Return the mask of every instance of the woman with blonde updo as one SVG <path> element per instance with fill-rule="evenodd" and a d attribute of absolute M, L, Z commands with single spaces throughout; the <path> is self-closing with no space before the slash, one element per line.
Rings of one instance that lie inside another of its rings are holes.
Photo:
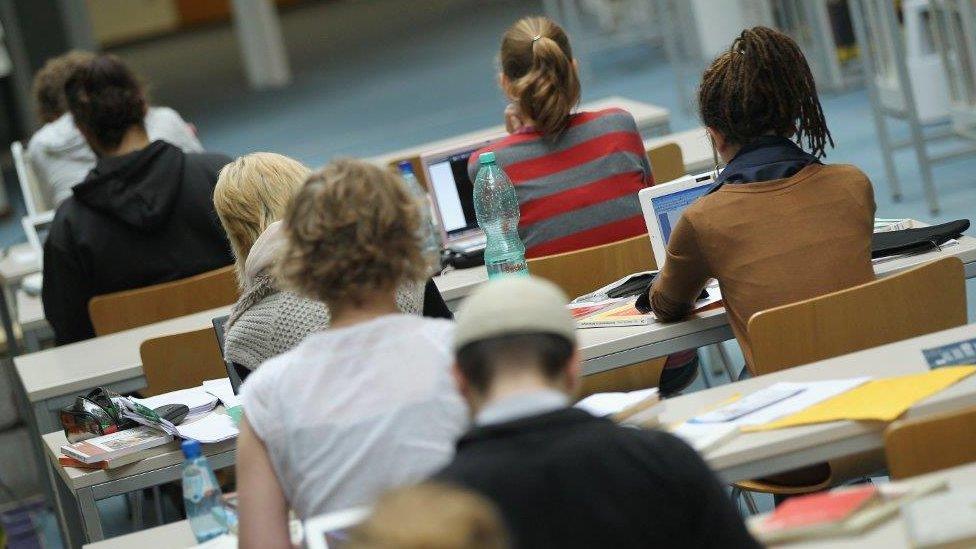
<path fill-rule="evenodd" d="M 338 160 L 311 176 L 287 209 L 282 224 L 284 243 L 277 269 L 281 282 L 300 295 L 323 302 L 331 311 L 330 329 L 312 333 L 292 350 L 267 362 L 250 376 L 241 389 L 244 412 L 238 448 L 241 547 L 288 547 L 288 509 L 304 519 L 323 513 L 368 504 L 389 488 L 420 481 L 447 463 L 454 453 L 453 443 L 467 426 L 467 412 L 451 378 L 453 322 L 403 314 L 397 306 L 397 288 L 423 280 L 424 275 L 418 231 L 420 213 L 402 181 L 391 173 L 362 161 Z"/>

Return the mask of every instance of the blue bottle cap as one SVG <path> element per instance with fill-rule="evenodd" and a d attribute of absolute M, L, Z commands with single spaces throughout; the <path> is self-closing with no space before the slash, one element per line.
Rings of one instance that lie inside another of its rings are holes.
<path fill-rule="evenodd" d="M 408 160 L 398 162 L 397 166 L 401 173 L 408 173 L 413 174 L 414 172 L 412 162 Z"/>
<path fill-rule="evenodd" d="M 202 454 L 201 445 L 199 441 L 195 440 L 185 440 L 181 446 L 183 453 L 186 459 L 193 459 L 198 457 Z"/>
<path fill-rule="evenodd" d="M 496 161 L 494 152 L 486 152 L 479 155 L 479 164 L 483 165 L 488 164 L 494 163 Z"/>

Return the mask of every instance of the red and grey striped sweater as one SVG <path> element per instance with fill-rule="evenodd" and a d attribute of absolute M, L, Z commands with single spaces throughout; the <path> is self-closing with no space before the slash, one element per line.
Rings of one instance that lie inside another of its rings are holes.
<path fill-rule="evenodd" d="M 511 179 L 516 189 L 521 211 L 519 230 L 530 258 L 571 251 L 612 242 L 647 232 L 636 192 L 654 183 L 642 140 L 633 117 L 625 110 L 613 108 L 594 112 L 583 112 L 572 115 L 569 127 L 557 139 L 547 139 L 532 129 L 524 129 L 478 151 L 471 158 L 469 169 L 473 181 L 478 168 L 477 161 L 479 153 L 493 151 L 499 165 Z"/>

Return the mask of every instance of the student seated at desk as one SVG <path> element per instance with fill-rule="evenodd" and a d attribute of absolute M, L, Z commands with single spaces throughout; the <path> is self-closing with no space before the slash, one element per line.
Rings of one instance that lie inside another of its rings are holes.
<path fill-rule="evenodd" d="M 240 157 L 222 169 L 214 191 L 214 205 L 230 240 L 242 295 L 232 310 L 226 324 L 225 359 L 245 369 L 242 379 L 266 360 L 292 349 L 311 332 L 325 329 L 329 324 L 329 309 L 324 303 L 280 288 L 273 271 L 285 242 L 279 221 L 288 205 L 309 176 L 310 170 L 296 160 L 275 153 L 254 153 Z M 433 282 L 428 280 L 426 291 L 423 284 L 411 281 L 397 289 L 397 305 L 401 312 L 451 318 L 451 314 Z"/>
<path fill-rule="evenodd" d="M 452 382 L 450 344 L 455 326 L 450 321 L 403 314 L 397 307 L 396 288 L 423 279 L 425 269 L 418 234 L 420 213 L 400 178 L 369 163 L 341 159 L 312 175 L 288 209 L 282 222 L 286 240 L 278 270 L 282 281 L 303 295 L 325 302 L 332 314 L 330 328 L 311 334 L 294 349 L 263 364 L 242 385 L 244 415 L 238 447 L 238 475 L 242 547 L 288 547 L 288 508 L 303 518 L 371 503 L 387 489 L 419 481 L 447 463 L 453 454 L 453 443 L 469 423 L 462 400 Z"/>
<path fill-rule="evenodd" d="M 48 60 L 35 76 L 33 88 L 39 118 L 44 124 L 30 139 L 26 152 L 44 193 L 55 208 L 72 195 L 71 189 L 83 181 L 88 173 L 96 164 L 96 155 L 76 126 L 72 116 L 68 109 L 64 92 L 65 82 L 75 69 L 88 63 L 94 58 L 95 54 L 79 51 L 73 51 Z M 188 152 L 203 152 L 203 148 L 194 131 L 172 108 L 153 106 L 148 108 L 144 121 L 146 132 L 151 140 L 164 140 Z"/>
<path fill-rule="evenodd" d="M 633 116 L 622 109 L 614 108 L 596 112 L 572 112 L 580 100 L 581 92 L 577 64 L 567 35 L 559 25 L 546 17 L 527 17 L 516 22 L 504 34 L 500 50 L 501 72 L 498 77 L 502 89 L 511 102 L 506 111 L 506 126 L 510 135 L 472 154 L 469 166 L 471 180 L 475 181 L 480 153 L 491 151 L 514 185 L 520 208 L 519 232 L 526 246 L 526 257 L 531 258 L 578 250 L 645 234 L 647 229 L 636 193 L 654 182 L 644 145 Z M 694 380 L 698 367 L 698 352 L 688 351 L 669 356 L 661 380 L 662 391 L 669 393 L 679 390 Z"/>
<path fill-rule="evenodd" d="M 567 297 L 551 283 L 535 278 L 513 278 L 487 283 L 461 305 L 455 337 L 456 377 L 474 415 L 475 427 L 459 440 L 455 460 L 435 477 L 439 481 L 451 482 L 483 494 L 497 505 L 512 535 L 514 547 L 611 547 L 615 548 L 680 547 L 758 547 L 713 473 L 694 450 L 668 433 L 624 427 L 569 406 L 571 396 L 579 384 L 580 358 L 576 343 L 576 325 L 566 308 Z"/>
<path fill-rule="evenodd" d="M 100 160 L 82 183 L 73 188 L 73 195 L 59 206 L 44 247 L 43 305 L 59 345 L 95 336 L 88 312 L 88 301 L 95 296 L 176 280 L 229 265 L 232 261 L 225 234 L 213 209 L 212 194 L 219 169 L 231 159 L 223 155 L 187 153 L 164 141 L 150 141 L 145 125 L 147 107 L 143 89 L 129 69 L 115 56 L 101 54 L 75 71 L 66 83 L 65 92 L 74 123 Z"/>
<path fill-rule="evenodd" d="M 716 188 L 686 209 L 669 239 L 666 262 L 650 291 L 650 305 L 661 321 L 677 320 L 685 316 L 709 278 L 718 279 L 732 328 L 749 365 L 751 354 L 746 328 L 750 317 L 759 311 L 837 291 L 874 280 L 870 248 L 875 208 L 872 185 L 864 173 L 850 165 L 823 165 L 826 145 L 833 145 L 808 64 L 794 40 L 770 28 L 757 27 L 743 31 L 727 51 L 718 57 L 704 73 L 699 92 L 700 115 L 719 155 L 728 163 L 717 178 Z"/>

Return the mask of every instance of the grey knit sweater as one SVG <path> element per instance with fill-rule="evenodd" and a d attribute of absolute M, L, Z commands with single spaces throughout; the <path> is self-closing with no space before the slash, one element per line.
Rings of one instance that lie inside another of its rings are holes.
<path fill-rule="evenodd" d="M 271 276 L 264 272 L 257 277 L 254 284 L 249 287 L 234 306 L 226 326 L 225 359 L 253 370 L 269 359 L 292 349 L 310 333 L 327 328 L 330 321 L 330 314 L 326 305 L 291 292 L 276 290 Z M 416 283 L 403 286 L 397 293 L 397 302 L 400 310 L 406 313 L 420 314 L 423 307 L 423 283 Z"/>
<path fill-rule="evenodd" d="M 283 241 L 279 222 L 269 226 L 253 245 L 246 260 L 242 283 L 242 295 L 232 309 L 225 328 L 225 359 L 253 370 L 269 359 L 292 349 L 310 333 L 327 328 L 330 322 L 330 312 L 325 304 L 288 291 L 282 291 L 277 288 L 271 275 L 271 269 L 281 249 Z M 423 311 L 424 282 L 404 284 L 397 292 L 397 303 L 400 310 L 405 313 L 419 314 Z"/>

